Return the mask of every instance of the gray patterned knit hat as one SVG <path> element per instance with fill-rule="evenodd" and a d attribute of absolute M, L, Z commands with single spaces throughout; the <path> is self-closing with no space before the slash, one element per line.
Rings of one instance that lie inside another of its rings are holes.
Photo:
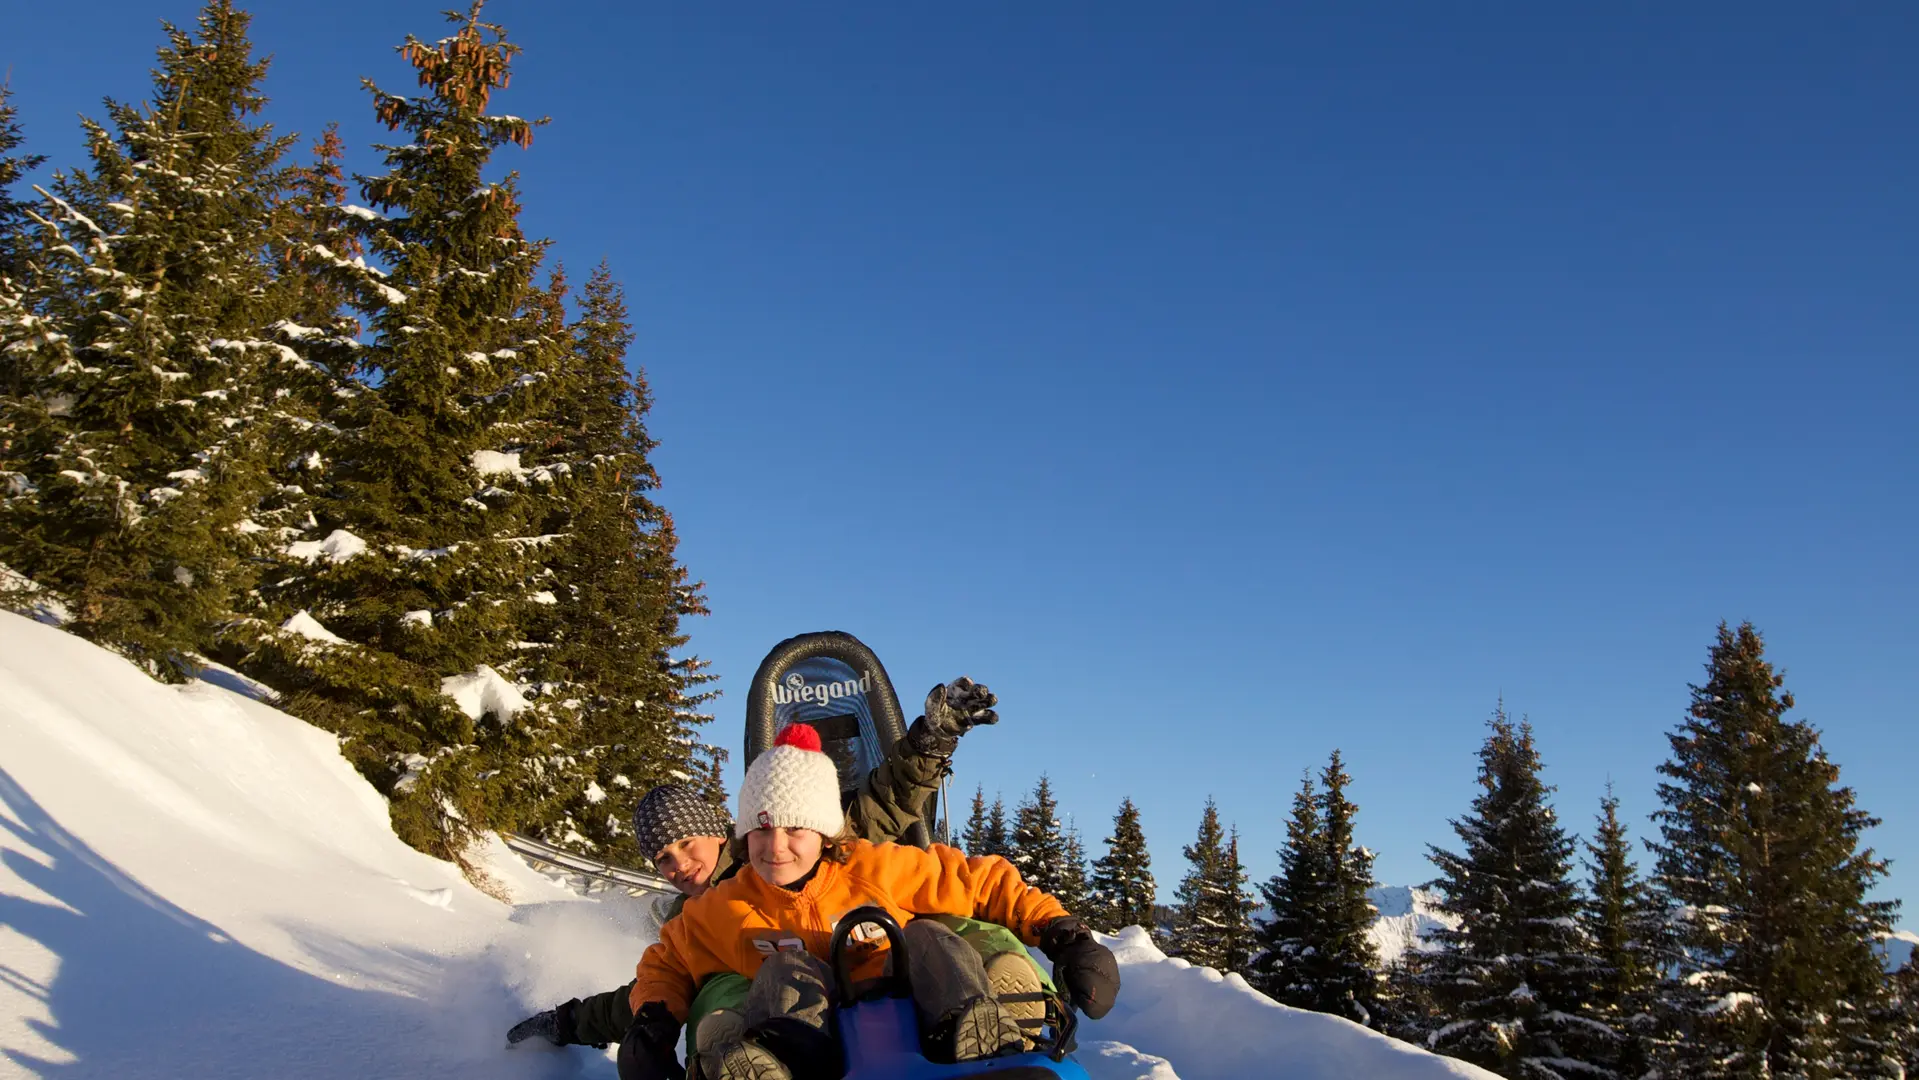
<path fill-rule="evenodd" d="M 732 835 L 731 823 L 726 813 L 684 785 L 664 784 L 653 789 L 644 796 L 634 810 L 633 823 L 639 847 L 650 859 L 667 846 L 691 837 L 710 836 L 725 838 Z"/>

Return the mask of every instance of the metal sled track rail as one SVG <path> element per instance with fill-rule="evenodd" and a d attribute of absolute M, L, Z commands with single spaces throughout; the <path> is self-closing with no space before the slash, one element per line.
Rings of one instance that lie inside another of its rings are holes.
<path fill-rule="evenodd" d="M 665 880 L 654 875 L 619 867 L 553 847 L 528 837 L 502 832 L 501 837 L 509 849 L 530 861 L 549 865 L 565 871 L 637 890 L 668 895 L 676 894 L 677 890 Z"/>

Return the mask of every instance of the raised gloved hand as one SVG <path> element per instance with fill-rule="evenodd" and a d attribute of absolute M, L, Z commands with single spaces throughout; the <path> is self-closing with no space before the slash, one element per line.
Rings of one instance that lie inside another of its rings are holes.
<path fill-rule="evenodd" d="M 1041 933 L 1040 948 L 1054 964 L 1054 981 L 1066 994 L 1070 1002 L 1089 1018 L 1098 1020 L 1111 1009 L 1120 987 L 1120 977 L 1116 960 L 1110 950 L 1093 938 L 1091 932 L 1079 918 L 1064 916 L 1051 920 Z"/>
<path fill-rule="evenodd" d="M 572 999 L 552 1009 L 538 1013 L 519 1022 L 510 1029 L 507 1035 L 507 1043 L 510 1047 L 537 1035 L 557 1046 L 571 1045 L 577 1042 L 573 1011 L 579 1003 L 579 999 Z"/>
<path fill-rule="evenodd" d="M 997 702 L 996 696 L 984 685 L 963 676 L 950 683 L 937 684 L 927 695 L 924 714 L 915 720 L 907 734 L 909 744 L 920 753 L 938 757 L 950 757 L 956 748 L 958 738 L 974 726 L 997 723 L 999 718 L 993 707 Z"/>
<path fill-rule="evenodd" d="M 618 1050 L 617 1061 L 618 1076 L 623 1080 L 685 1080 L 686 1071 L 674 1052 L 681 1026 L 671 1015 L 663 1002 L 653 1001 L 643 1004 L 632 1020 Z"/>

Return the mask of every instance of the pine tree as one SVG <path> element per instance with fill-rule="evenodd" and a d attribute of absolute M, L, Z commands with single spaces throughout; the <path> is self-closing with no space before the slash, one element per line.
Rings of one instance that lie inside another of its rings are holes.
<path fill-rule="evenodd" d="M 1281 870 L 1260 887 L 1271 917 L 1258 931 L 1258 952 L 1252 966 L 1254 986 L 1278 1002 L 1299 1008 L 1314 1009 L 1319 999 L 1312 962 L 1321 941 L 1320 927 L 1326 923 L 1332 874 L 1328 859 L 1318 797 L 1310 773 L 1305 773 L 1296 794 L 1284 844 L 1278 852 Z"/>
<path fill-rule="evenodd" d="M 1640 1076 L 1649 1066 L 1650 993 L 1656 977 L 1655 943 L 1660 932 L 1643 884 L 1630 857 L 1625 827 L 1618 818 L 1618 803 L 1609 786 L 1602 801 L 1594 841 L 1586 844 L 1591 885 L 1581 918 L 1599 965 L 1591 1005 L 1593 1015 L 1609 1025 L 1618 1037 L 1616 1055 L 1607 1063 L 1621 1076 Z"/>
<path fill-rule="evenodd" d="M 1795 702 L 1764 655 L 1762 636 L 1748 623 L 1732 630 L 1722 623 L 1710 652 L 1705 683 L 1691 688 L 1690 714 L 1669 737 L 1672 753 L 1662 772 L 1653 882 L 1673 928 L 1673 978 L 1660 988 L 1669 1070 L 1699 1077 L 1794 1076 L 1812 1078 L 1899 1075 L 1898 1050 L 1880 1018 L 1887 983 L 1871 944 L 1889 930 L 1897 902 L 1866 899 L 1888 865 L 1860 840 L 1878 821 L 1859 809 L 1810 724 L 1785 718 Z"/>
<path fill-rule="evenodd" d="M 978 856 L 991 853 L 985 850 L 987 841 L 987 806 L 983 796 L 983 785 L 976 785 L 976 790 L 969 815 L 959 842 L 970 856 Z"/>
<path fill-rule="evenodd" d="M 1257 949 L 1257 936 L 1252 917 L 1257 906 L 1249 890 L 1250 881 L 1239 852 L 1238 829 L 1234 826 L 1229 829 L 1228 841 L 1222 866 L 1224 877 L 1221 883 L 1223 922 L 1222 944 L 1224 963 L 1220 970 L 1244 976 L 1249 969 Z"/>
<path fill-rule="evenodd" d="M 1194 844 L 1182 849 L 1190 867 L 1177 892 L 1178 906 L 1168 951 L 1196 965 L 1211 967 L 1224 973 L 1244 970 L 1251 957 L 1250 900 L 1244 889 L 1245 874 L 1220 822 L 1215 801 L 1208 799 Z"/>
<path fill-rule="evenodd" d="M 555 590 L 544 559 L 558 537 L 541 531 L 553 516 L 553 469 L 527 463 L 552 436 L 552 403 L 579 392 L 571 344 L 533 281 L 543 251 L 520 230 L 516 178 L 485 179 L 494 150 L 506 144 L 530 146 L 534 122 L 486 112 L 493 93 L 505 87 L 516 50 L 499 26 L 481 21 L 477 2 L 450 36 L 431 44 L 409 36 L 400 50 L 425 92 L 412 97 L 391 94 L 366 81 L 379 120 L 411 141 L 383 148 L 388 172 L 358 179 L 371 208 L 344 207 L 349 226 L 384 269 L 345 257 L 338 246 L 316 245 L 307 252 L 347 288 L 373 336 L 359 354 L 355 391 L 336 413 L 310 525 L 260 592 L 264 613 L 246 626 L 254 647 L 247 668 L 284 693 L 293 712 L 342 734 L 342 750 L 388 798 L 397 833 L 422 851 L 461 860 L 471 830 L 543 821 L 563 787 L 541 771 L 583 738 L 576 712 L 557 702 L 532 703 L 537 688 L 505 678 Z"/>
<path fill-rule="evenodd" d="M 1588 1014 L 1598 967 L 1578 924 L 1580 900 L 1569 874 L 1574 842 L 1559 826 L 1538 773 L 1542 769 L 1529 723 L 1512 724 L 1502 707 L 1496 711 L 1480 754 L 1479 793 L 1468 816 L 1451 823 L 1463 846 L 1460 853 L 1428 848 L 1441 876 L 1427 886 L 1442 891 L 1440 909 L 1461 919 L 1459 930 L 1439 930 L 1430 935 L 1443 949 L 1420 959 L 1420 977 L 1435 998 L 1441 1015 L 1451 1021 L 1428 1037 L 1429 1048 L 1512 1077 L 1566 1078 L 1611 1075 L 1603 1064 L 1612 1051 L 1612 1032 Z"/>
<path fill-rule="evenodd" d="M 8 433 L 9 492 L 0 523 L 0 559 L 62 597 L 74 617 L 70 629 L 122 652 L 160 678 L 181 679 L 248 583 L 246 516 L 266 489 L 263 417 L 283 374 L 284 353 L 262 336 L 271 271 L 260 255 L 272 238 L 274 204 L 284 179 L 279 161 L 289 143 L 258 122 L 266 62 L 253 59 L 246 15 L 226 0 L 210 0 L 198 15 L 197 35 L 166 24 L 152 98 L 141 106 L 108 102 L 110 126 L 85 121 L 90 165 L 56 180 L 38 210 L 26 257 L 36 266 L 21 304 L 35 325 L 8 334 L 9 378 L 0 399 L 0 429 Z"/>
<path fill-rule="evenodd" d="M 1919 1076 L 1919 951 L 1915 951 L 1894 975 L 1883 1022 L 1895 1045 L 1899 1047 L 1899 1060 L 1908 1077 Z"/>
<path fill-rule="evenodd" d="M 1107 854 L 1094 863 L 1088 921 L 1098 929 L 1113 933 L 1127 926 L 1140 926 L 1155 934 L 1156 884 L 1150 869 L 1150 858 L 1137 807 L 1128 796 L 1115 815 L 1112 835 L 1106 839 Z"/>
<path fill-rule="evenodd" d="M 23 140 L 9 86 L 0 82 L 0 355 L 8 358 L 0 367 L 0 507 L 14 498 L 27 495 L 28 479 L 13 463 L 20 410 L 6 404 L 18 400 L 29 390 L 26 366 L 13 358 L 21 352 L 44 347 L 33 339 L 44 332 L 41 321 L 29 304 L 27 279 L 34 262 L 30 257 L 27 228 L 29 207 L 16 198 L 14 187 L 26 173 L 43 163 L 44 156 L 16 154 Z M 0 582 L 0 601 L 6 601 L 5 583 Z"/>
<path fill-rule="evenodd" d="M 1017 807 L 1009 857 L 1027 884 L 1056 896 L 1072 887 L 1066 837 L 1063 831 L 1048 776 L 1042 775 L 1031 795 Z"/>
<path fill-rule="evenodd" d="M 1084 915 L 1090 908 L 1090 894 L 1083 840 L 1076 826 L 1069 825 L 1064 832 L 1062 859 L 1062 875 L 1058 890 L 1054 895 L 1068 911 L 1076 915 Z"/>
<path fill-rule="evenodd" d="M 705 612 L 703 597 L 676 558 L 677 539 L 670 516 L 651 497 L 660 482 L 648 456 L 657 445 L 644 428 L 651 399 L 643 374 L 629 375 L 625 356 L 633 338 L 622 291 L 604 264 L 588 279 L 566 362 L 555 374 L 556 397 L 542 431 L 528 437 L 522 464 L 544 474 L 545 513 L 532 532 L 557 538 L 541 548 L 537 577 L 526 585 L 538 603 L 528 612 L 517 655 L 499 667 L 508 680 L 530 686 L 531 715 L 545 731 L 580 729 L 572 742 L 516 760 L 531 781 L 547 784 L 547 811 L 525 814 L 545 839 L 627 863 L 651 855 L 634 849 L 626 812 L 605 802 L 608 789 L 646 789 L 688 772 L 698 748 L 693 726 L 704 721 L 704 661 L 679 655 L 688 641 L 679 620 Z M 564 278 L 557 271 L 542 303 L 549 324 L 563 319 Z"/>
<path fill-rule="evenodd" d="M 39 167 L 45 160 L 44 155 L 28 155 L 15 153 L 25 141 L 17 117 L 17 107 L 11 103 L 11 88 L 0 82 L 0 296 L 7 289 L 6 278 L 18 282 L 24 276 L 26 261 L 24 232 L 29 210 L 28 205 L 18 200 L 14 190 L 16 184 L 29 172 Z"/>
<path fill-rule="evenodd" d="M 1355 807 L 1343 794 L 1350 779 L 1336 750 L 1319 778 L 1323 790 L 1316 791 L 1311 775 L 1304 776 L 1280 855 L 1281 871 L 1261 887 L 1273 917 L 1259 932 L 1259 954 L 1254 966 L 1256 985 L 1283 1004 L 1340 1015 L 1364 1024 L 1384 1023 L 1378 1011 L 1382 989 L 1378 958 L 1368 934 L 1376 913 L 1367 894 L 1374 887 L 1371 852 L 1354 842 Z"/>
<path fill-rule="evenodd" d="M 699 790 L 702 797 L 712 805 L 724 811 L 729 811 L 729 802 L 724 785 L 724 765 L 730 756 L 726 749 L 705 744 L 700 751 L 701 762 Z"/>
<path fill-rule="evenodd" d="M 1355 820 L 1359 809 L 1344 794 L 1351 781 L 1338 750 L 1334 750 L 1320 778 L 1322 790 L 1319 801 L 1326 864 L 1329 872 L 1324 918 L 1316 945 L 1316 982 L 1321 1001 L 1314 1008 L 1346 1017 L 1362 1024 L 1375 1025 L 1381 987 L 1378 956 L 1369 933 L 1377 913 L 1369 897 L 1376 883 L 1372 873 L 1373 853 L 1355 841 Z"/>
<path fill-rule="evenodd" d="M 1013 841 L 1003 799 L 996 795 L 987 818 L 986 828 L 980 839 L 980 850 L 971 854 L 996 855 L 1011 859 L 1013 854 Z"/>

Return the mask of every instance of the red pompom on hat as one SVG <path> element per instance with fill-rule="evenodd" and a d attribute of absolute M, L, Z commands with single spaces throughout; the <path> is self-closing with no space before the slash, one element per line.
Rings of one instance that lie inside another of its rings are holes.
<path fill-rule="evenodd" d="M 806 723 L 792 723 L 780 731 L 775 741 L 775 746 L 791 746 L 808 751 L 821 752 L 823 748 L 821 740 L 815 728 Z"/>
<path fill-rule="evenodd" d="M 808 723 L 791 723 L 777 734 L 774 746 L 758 756 L 747 770 L 739 795 L 739 811 L 734 824 L 735 834 L 742 836 L 755 829 L 777 827 L 811 829 L 829 837 L 839 834 L 846 820 L 841 806 L 838 770 L 832 759 L 824 753 L 820 734 Z"/>

